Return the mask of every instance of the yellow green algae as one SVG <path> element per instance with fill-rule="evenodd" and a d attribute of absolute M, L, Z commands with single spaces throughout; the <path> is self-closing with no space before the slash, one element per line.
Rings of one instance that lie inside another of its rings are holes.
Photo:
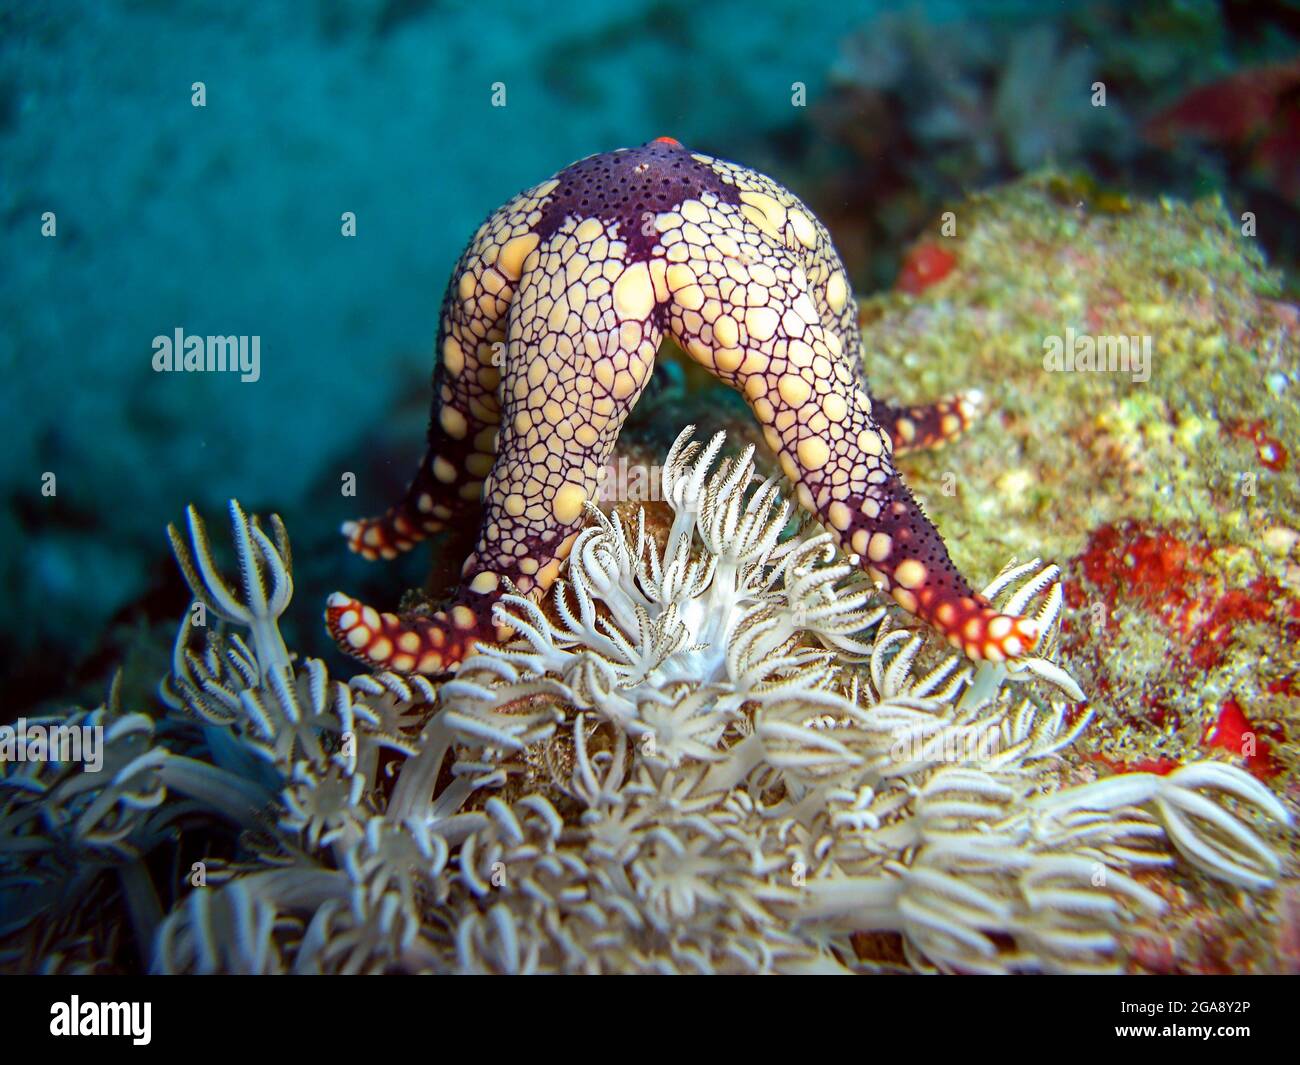
<path fill-rule="evenodd" d="M 1098 719 L 1079 747 L 1100 771 L 1176 763 L 1191 757 L 1223 757 L 1244 765 L 1295 801 L 1300 702 L 1300 488 L 1293 463 L 1300 454 L 1300 316 L 1273 299 L 1280 282 L 1217 197 L 1193 203 L 1139 202 L 1097 194 L 1087 183 L 1049 172 L 967 199 L 946 218 L 950 235 L 921 237 L 956 258 L 951 272 L 916 296 L 891 291 L 862 300 L 866 365 L 877 394 L 908 403 L 974 387 L 984 391 L 988 413 L 962 440 L 941 450 L 901 457 L 903 474 L 944 535 L 956 562 L 978 586 L 993 577 L 1010 556 L 1058 561 L 1066 572 L 1068 612 L 1063 662 L 1078 678 Z M 1273 897 L 1280 910 L 1231 929 L 1225 923 L 1237 905 L 1212 906 L 1221 889 L 1180 873 L 1186 922 L 1169 921 L 1156 945 L 1136 952 L 1151 968 L 1295 970 L 1298 884 L 1289 880 Z M 1149 380 L 1129 372 L 1048 372 L 1044 352 L 1071 328 L 1077 336 L 1151 337 Z M 1295 858 L 1295 836 L 1277 842 Z"/>

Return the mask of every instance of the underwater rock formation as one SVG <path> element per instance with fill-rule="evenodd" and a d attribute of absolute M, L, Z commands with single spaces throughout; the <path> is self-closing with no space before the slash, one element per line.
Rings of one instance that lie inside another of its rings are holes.
<path fill-rule="evenodd" d="M 898 367 L 896 387 L 908 393 L 941 387 L 956 365 L 964 382 L 985 392 L 1001 433 L 974 432 L 956 449 L 907 460 L 905 473 L 938 525 L 970 532 L 951 546 L 958 564 L 978 572 L 996 569 L 1001 553 L 1038 554 L 1063 562 L 1068 609 L 1062 620 L 1062 658 L 1089 696 L 1098 718 L 1081 743 L 1091 762 L 1114 769 L 1168 769 L 1212 752 L 1250 770 L 1293 803 L 1298 799 L 1296 739 L 1300 725 L 1300 485 L 1293 463 L 1300 444 L 1300 316 L 1278 298 L 1280 277 L 1266 265 L 1246 219 L 1232 219 L 1217 196 L 1189 203 L 1137 201 L 1065 174 L 1045 173 L 952 205 L 956 235 L 944 237 L 940 218 L 916 246 L 938 248 L 956 264 L 922 291 L 881 293 L 862 302 L 864 340 Z M 1246 923 L 1225 919 L 1226 900 L 1204 907 L 1194 886 L 1179 881 L 1167 889 L 1174 906 L 1153 968 L 1201 972 L 1237 971 L 1278 966 L 1285 934 L 1273 918 Z M 1147 364 L 1111 370 L 1107 358 L 1120 338 Z M 1053 365 L 1052 353 L 1068 341 L 1085 357 L 1091 340 L 1094 358 Z M 1294 869 L 1295 841 L 1287 837 L 1288 866 Z"/>

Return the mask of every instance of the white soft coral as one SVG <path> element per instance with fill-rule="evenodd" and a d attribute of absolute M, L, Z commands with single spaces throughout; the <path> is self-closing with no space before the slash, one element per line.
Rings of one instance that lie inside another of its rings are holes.
<path fill-rule="evenodd" d="M 874 591 L 851 565 L 834 563 L 835 551 L 828 534 L 780 539 L 791 514 L 773 479 L 755 485 L 752 448 L 710 471 L 726 436 L 718 433 L 702 451 L 685 430 L 671 449 L 663 476 L 664 495 L 676 514 L 662 551 L 647 532 L 643 510 L 630 534 L 620 519 L 590 508 L 595 523 L 580 534 L 571 553 L 567 581 L 558 584 L 553 599 L 557 625 L 532 601 L 507 594 L 498 608 L 498 620 L 514 627 L 524 642 L 468 658 L 456 679 L 442 688 L 453 729 L 515 749 L 538 735 L 549 710 L 501 712 L 531 684 L 583 710 L 594 710 L 642 742 L 642 750 L 671 765 L 715 747 L 743 704 L 796 690 L 811 705 L 842 706 L 829 651 L 868 653 L 871 647 L 852 636 L 879 621 L 885 611 L 868 607 Z"/>

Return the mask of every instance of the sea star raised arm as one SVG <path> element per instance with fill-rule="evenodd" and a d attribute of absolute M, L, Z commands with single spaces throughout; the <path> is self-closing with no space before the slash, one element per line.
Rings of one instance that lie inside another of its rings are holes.
<path fill-rule="evenodd" d="M 505 578 L 536 597 L 554 583 L 626 417 L 646 384 L 665 332 L 713 374 L 745 396 L 800 500 L 903 608 L 924 618 L 973 658 L 1003 659 L 1027 653 L 1038 636 L 1031 619 L 1000 614 L 977 595 L 952 563 L 940 535 L 918 506 L 892 463 L 895 448 L 928 446 L 959 434 L 975 415 L 971 396 L 900 410 L 869 398 L 856 313 L 845 270 L 825 229 L 795 196 L 769 178 L 743 167 L 690 152 L 668 137 L 643 146 L 588 157 L 508 202 L 479 228 L 456 267 L 444 299 L 428 452 L 404 500 L 382 516 L 345 525 L 351 548 L 368 558 L 390 558 L 450 523 L 464 523 L 482 509 L 479 540 L 463 567 L 463 585 L 447 608 L 431 613 L 382 614 L 339 592 L 330 597 L 325 618 L 344 651 L 374 666 L 405 672 L 438 673 L 454 669 L 476 641 L 504 639 L 491 617 Z"/>

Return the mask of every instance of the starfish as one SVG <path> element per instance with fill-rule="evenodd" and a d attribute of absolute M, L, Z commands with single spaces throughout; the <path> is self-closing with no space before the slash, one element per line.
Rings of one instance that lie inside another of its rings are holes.
<path fill-rule="evenodd" d="M 403 500 L 381 516 L 344 524 L 350 548 L 367 558 L 392 558 L 438 530 L 480 519 L 478 542 L 463 566 L 461 588 L 443 610 L 383 614 L 340 592 L 327 601 L 326 623 L 342 650 L 377 668 L 434 675 L 455 669 L 477 642 L 501 642 L 511 631 L 494 623 L 492 606 L 510 584 L 537 599 L 556 581 L 625 419 L 645 386 L 664 335 L 747 400 L 799 501 L 902 608 L 925 619 L 971 658 L 1000 660 L 1026 654 L 1038 638 L 1032 619 L 1000 613 L 973 590 L 951 561 L 943 541 L 900 478 L 893 456 L 906 449 L 933 445 L 961 434 L 975 417 L 978 397 L 972 393 L 904 409 L 871 398 L 862 367 L 862 341 L 847 275 L 824 227 L 793 193 L 754 170 L 689 151 L 669 137 L 639 147 L 590 156 L 510 200 L 479 227 L 455 268 L 443 302 L 427 453 Z"/>

